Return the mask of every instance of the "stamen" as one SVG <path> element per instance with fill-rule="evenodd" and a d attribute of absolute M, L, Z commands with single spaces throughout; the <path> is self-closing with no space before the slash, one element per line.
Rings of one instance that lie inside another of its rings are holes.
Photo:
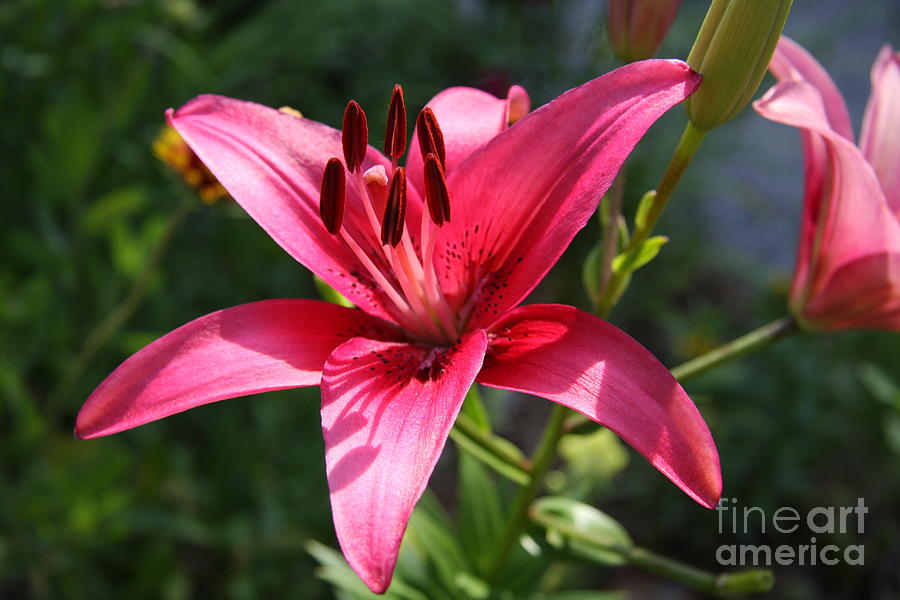
<path fill-rule="evenodd" d="M 421 152 L 423 157 L 427 157 L 429 153 L 435 154 L 440 162 L 442 169 L 446 170 L 446 155 L 444 142 L 442 132 L 439 126 L 436 118 L 431 108 L 426 106 L 420 112 L 417 118 L 416 125 L 417 135 Z"/>
<path fill-rule="evenodd" d="M 361 165 L 365 158 L 367 149 L 368 139 L 367 119 L 363 110 L 355 100 L 351 100 L 347 105 L 344 114 L 342 126 L 342 140 L 343 152 L 348 171 L 352 173 Z"/>
<path fill-rule="evenodd" d="M 327 162 L 324 172 L 321 186 L 320 207 L 320 216 L 328 232 L 334 235 L 340 231 L 344 213 L 345 193 L 345 177 L 343 163 L 337 158 L 332 158 Z"/>
<path fill-rule="evenodd" d="M 445 222 L 450 220 L 450 202 L 448 190 L 442 167 L 435 153 L 430 153 L 425 157 L 424 171 L 426 203 L 432 220 L 439 227 Z"/>
<path fill-rule="evenodd" d="M 402 88 L 398 83 L 394 87 L 390 102 L 384 142 L 384 154 L 395 161 L 405 152 L 407 135 L 407 119 L 405 105 Z"/>
<path fill-rule="evenodd" d="M 304 118 L 300 111 L 289 106 L 282 106 L 277 110 L 281 113 L 290 115 L 299 118 Z"/>
<path fill-rule="evenodd" d="M 381 227 L 381 238 L 382 244 L 396 247 L 401 240 L 404 232 L 406 200 L 406 177 L 404 167 L 399 167 L 394 172 L 389 182 L 388 195 Z"/>

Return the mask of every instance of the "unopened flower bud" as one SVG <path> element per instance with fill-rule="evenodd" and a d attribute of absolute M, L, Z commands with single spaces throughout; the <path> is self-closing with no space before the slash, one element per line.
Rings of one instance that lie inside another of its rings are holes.
<path fill-rule="evenodd" d="M 750 101 L 765 73 L 791 7 L 792 0 L 713 0 L 688 58 L 688 64 L 703 76 L 703 81 L 697 92 L 686 101 L 689 118 L 696 128 L 707 132 L 724 123 L 739 113 Z"/>
<path fill-rule="evenodd" d="M 608 25 L 610 43 L 617 56 L 624 62 L 628 63 L 653 57 L 658 50 L 678 12 L 682 0 L 609 0 Z"/>

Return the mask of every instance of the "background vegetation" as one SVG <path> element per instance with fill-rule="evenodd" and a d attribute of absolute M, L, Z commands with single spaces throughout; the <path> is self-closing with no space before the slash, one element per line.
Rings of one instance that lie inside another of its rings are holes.
<path fill-rule="evenodd" d="M 367 107 L 374 138 L 382 128 L 391 85 L 403 82 L 411 110 L 448 85 L 467 84 L 502 94 L 512 82 L 527 86 L 535 105 L 618 65 L 607 48 L 603 24 L 604 3 L 581 0 L 330 1 L 8 0 L 0 4 L 0 182 L 0 457 L 4 489 L 0 497 L 0 598 L 326 598 L 332 595 L 303 547 L 309 538 L 334 545 L 325 481 L 317 389 L 275 393 L 212 405 L 110 438 L 81 443 L 72 437 L 73 417 L 94 386 L 132 351 L 184 322 L 218 308 L 265 298 L 314 296 L 311 279 L 229 200 L 205 207 L 149 151 L 167 108 L 210 91 L 298 109 L 309 117 L 336 125 L 348 97 Z M 834 544 L 865 543 L 865 566 L 777 568 L 776 598 L 896 598 L 900 592 L 900 376 L 900 343 L 895 333 L 844 333 L 825 336 L 803 335 L 688 385 L 708 421 L 722 455 L 726 496 L 763 508 L 853 505 L 862 496 L 870 509 L 865 534 L 842 536 Z M 801 198 L 802 162 L 797 132 L 766 122 L 749 110 L 710 136 L 659 229 L 672 239 L 655 262 L 640 272 L 612 318 L 669 364 L 677 363 L 783 314 Z M 551 482 L 601 507 L 623 523 L 640 544 L 716 571 L 715 547 L 734 543 L 808 544 L 804 537 L 718 534 L 716 513 L 699 508 L 647 465 L 609 441 L 592 464 L 563 464 Z M 881 43 L 898 41 L 900 7 L 892 0 L 859 3 L 797 1 L 786 30 L 821 59 L 847 94 L 857 128 L 868 92 L 868 69 Z M 654 127 L 628 163 L 628 207 L 655 183 L 685 119 L 678 108 Z M 627 589 L 633 598 L 691 597 L 673 584 L 632 569 L 591 569 L 561 574 L 584 587 Z M 546 416 L 546 402 L 492 393 L 487 399 L 502 432 L 529 450 Z M 591 226 L 579 238 L 533 299 L 587 306 L 579 268 L 598 231 Z M 685 57 L 707 4 L 688 0 L 660 55 Z M 451 513 L 455 513 L 453 451 L 448 451 L 432 485 Z"/>

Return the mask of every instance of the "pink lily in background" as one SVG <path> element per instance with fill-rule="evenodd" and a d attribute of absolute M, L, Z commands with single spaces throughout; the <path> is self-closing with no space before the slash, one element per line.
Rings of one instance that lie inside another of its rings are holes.
<path fill-rule="evenodd" d="M 779 82 L 753 105 L 763 117 L 801 129 L 806 163 L 804 207 L 797 260 L 790 296 L 790 306 L 798 321 L 808 328 L 826 330 L 853 329 L 900 330 L 900 55 L 887 45 L 881 50 L 871 71 L 872 91 L 864 116 L 859 145 L 855 145 L 848 110 L 840 93 L 822 66 L 799 44 L 782 36 L 769 68 Z"/>
<path fill-rule="evenodd" d="M 327 474 L 337 538 L 349 563 L 371 589 L 379 594 L 389 586 L 404 529 L 436 463 L 469 387 L 474 383 L 538 395 L 572 408 L 613 430 L 698 503 L 711 508 L 719 499 L 722 485 L 717 451 L 701 415 L 675 379 L 646 349 L 616 327 L 570 306 L 518 304 L 534 289 L 593 213 L 629 152 L 657 117 L 695 91 L 700 77 L 680 61 L 653 60 L 629 65 L 574 89 L 529 114 L 527 94 L 516 86 L 505 101 L 468 87 L 441 91 L 419 115 L 405 168 L 396 166 L 408 139 L 402 92 L 397 85 L 390 106 L 384 155 L 367 145 L 367 119 L 357 103 L 348 103 L 342 131 L 253 103 L 215 96 L 200 96 L 167 117 L 229 193 L 289 254 L 351 300 L 359 309 L 303 299 L 267 300 L 221 310 L 184 325 L 131 356 L 93 392 L 78 415 L 76 433 L 84 438 L 108 435 L 214 401 L 277 389 L 321 385 Z"/>

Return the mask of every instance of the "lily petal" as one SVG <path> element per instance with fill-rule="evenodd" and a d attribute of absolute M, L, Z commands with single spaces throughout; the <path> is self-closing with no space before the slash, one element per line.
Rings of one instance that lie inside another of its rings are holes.
<path fill-rule="evenodd" d="M 196 98 L 181 108 L 167 113 L 168 120 L 231 195 L 266 232 L 293 257 L 367 312 L 384 317 L 390 315 L 387 301 L 352 252 L 339 237 L 329 234 L 322 222 L 318 209 L 320 188 L 325 165 L 330 158 L 343 156 L 340 131 L 306 118 L 300 118 L 254 103 L 205 94 Z M 380 243 L 369 226 L 355 185 L 348 185 L 344 225 L 363 247 L 379 247 Z M 375 165 L 389 166 L 389 162 L 370 145 L 361 172 Z M 421 204 L 416 193 L 407 200 L 410 208 Z M 376 252 L 371 258 L 379 262 L 381 258 Z"/>
<path fill-rule="evenodd" d="M 314 300 L 284 299 L 250 303 L 214 312 L 190 322 L 150 344 L 129 358 L 102 382 L 85 402 L 77 417 L 75 434 L 81 438 L 91 438 L 112 434 L 208 403 L 235 397 L 280 389 L 318 385 L 327 356 L 340 344 L 357 335 L 393 339 L 399 336 L 396 327 L 360 311 Z"/>
<path fill-rule="evenodd" d="M 484 91 L 467 87 L 452 87 L 440 92 L 426 104 L 434 112 L 443 134 L 446 152 L 446 174 L 452 172 L 464 159 L 507 127 L 510 102 L 506 99 L 500 99 Z M 423 161 L 417 136 L 413 135 L 406 164 L 409 179 L 418 190 L 423 191 Z"/>
<path fill-rule="evenodd" d="M 470 328 L 483 327 L 520 302 L 550 269 L 580 229 L 586 224 L 632 148 L 656 119 L 695 90 L 701 78 L 682 61 L 654 60 L 632 63 L 570 91 L 529 114 L 470 155 L 448 175 L 453 219 L 438 230 L 438 270 L 444 290 L 455 304 L 473 301 Z"/>
<path fill-rule="evenodd" d="M 860 146 L 863 154 L 874 169 L 890 206 L 895 215 L 900 219 L 900 52 L 895 52 L 891 47 L 886 45 L 882 49 L 876 59 L 871 72 L 872 92 L 866 108 L 861 131 Z"/>
<path fill-rule="evenodd" d="M 823 329 L 856 328 L 859 306 L 869 306 L 868 314 L 863 315 L 866 328 L 879 319 L 878 315 L 889 315 L 894 311 L 900 290 L 900 224 L 892 213 L 874 171 L 857 147 L 849 140 L 833 130 L 825 115 L 822 97 L 816 88 L 803 81 L 784 81 L 770 90 L 753 106 L 765 118 L 801 129 L 804 133 L 807 166 L 805 212 L 797 272 L 791 292 L 791 307 L 810 326 Z M 845 302 L 849 289 L 856 289 L 854 307 Z M 884 322 L 885 328 L 896 328 L 895 318 Z"/>
<path fill-rule="evenodd" d="M 721 494 L 722 484 L 719 459 L 711 434 L 692 401 L 664 366 L 646 349 L 622 331 L 597 317 L 569 306 L 553 305 L 530 305 L 515 309 L 490 329 L 491 345 L 478 381 L 485 385 L 537 395 L 574 409 L 618 434 L 694 500 L 707 507 L 715 506 Z"/>
<path fill-rule="evenodd" d="M 827 122 L 834 131 L 851 141 L 854 137 L 848 110 L 842 95 L 827 72 L 809 52 L 799 44 L 782 34 L 769 65 L 769 70 L 778 81 L 802 80 L 815 88 L 822 97 Z"/>
<path fill-rule="evenodd" d="M 479 331 L 467 335 L 451 349 L 432 349 L 414 345 L 355 338 L 338 347 L 327 360 L 322 380 L 322 420 L 326 451 L 326 464 L 335 527 L 341 548 L 350 565 L 374 593 L 382 593 L 390 584 L 401 540 L 411 512 L 424 490 L 468 390 L 482 364 L 487 343 L 485 332 Z"/>

